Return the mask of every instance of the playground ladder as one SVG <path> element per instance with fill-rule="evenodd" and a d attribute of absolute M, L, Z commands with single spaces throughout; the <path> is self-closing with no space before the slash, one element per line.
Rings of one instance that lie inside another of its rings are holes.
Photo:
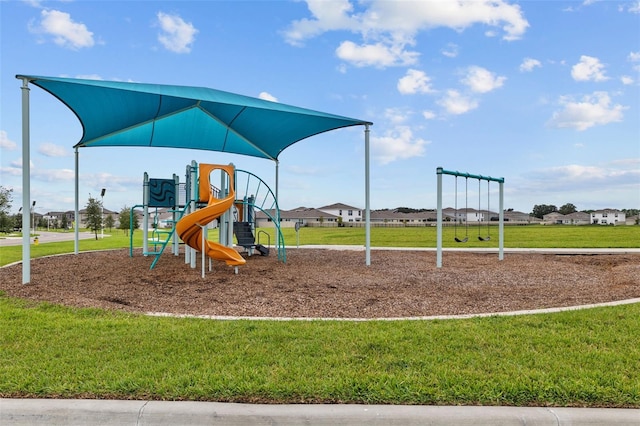
<path fill-rule="evenodd" d="M 166 247 L 172 239 L 176 229 L 176 224 L 182 217 L 187 209 L 186 205 L 183 209 L 175 210 L 171 209 L 166 211 L 169 213 L 179 213 L 176 220 L 171 219 L 167 221 L 171 223 L 171 229 L 157 229 L 157 223 L 152 234 L 152 240 L 148 242 L 153 246 L 154 250 L 144 254 L 147 255 L 153 255 L 155 257 L 149 269 L 153 269 Z M 162 240 L 160 239 L 160 235 L 165 235 L 166 239 Z"/>

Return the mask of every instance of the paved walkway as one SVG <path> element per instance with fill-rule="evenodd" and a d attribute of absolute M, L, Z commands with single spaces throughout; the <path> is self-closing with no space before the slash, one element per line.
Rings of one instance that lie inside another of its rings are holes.
<path fill-rule="evenodd" d="M 279 405 L 193 402 L 91 400 L 23 399 L 0 399 L 0 424 L 4 426 L 31 425 L 155 425 L 322 425 L 396 425 L 401 426 L 424 425 L 483 425 L 500 426 L 523 425 L 640 425 L 640 409 L 599 409 L 532 407 L 423 406 L 361 405 Z"/>
<path fill-rule="evenodd" d="M 73 241 L 75 236 L 75 231 L 63 232 L 59 232 L 37 231 L 36 234 L 38 235 L 39 243 L 45 243 L 67 241 Z M 12 237 L 0 238 L 0 247 L 22 245 L 23 237 Z M 95 238 L 95 234 L 91 232 L 79 232 L 79 239 L 88 239 Z M 34 237 L 31 236 L 30 240 L 33 245 Z"/>

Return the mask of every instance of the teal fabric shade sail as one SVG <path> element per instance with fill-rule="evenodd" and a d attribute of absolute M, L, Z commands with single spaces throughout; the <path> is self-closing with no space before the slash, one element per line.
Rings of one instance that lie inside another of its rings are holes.
<path fill-rule="evenodd" d="M 370 244 L 369 213 L 370 209 L 369 180 L 369 126 L 372 122 L 307 109 L 207 88 L 67 78 L 17 75 L 22 81 L 22 134 L 23 163 L 30 164 L 29 83 L 36 85 L 59 99 L 78 117 L 83 129 L 82 138 L 76 143 L 75 200 L 75 217 L 79 217 L 78 182 L 78 148 L 115 146 L 184 148 L 223 152 L 276 160 L 283 150 L 295 143 L 314 135 L 341 128 L 360 125 L 365 125 L 365 230 L 366 264 L 370 265 Z M 23 218 L 23 283 L 30 283 L 30 172 L 28 167 L 23 167 Z M 75 227 L 75 254 L 79 252 L 78 227 Z"/>
<path fill-rule="evenodd" d="M 344 127 L 373 124 L 367 121 L 326 113 L 207 88 L 169 85 L 18 75 L 17 78 L 24 79 L 50 93 L 70 108 L 78 118 L 83 128 L 83 135 L 76 147 L 134 146 L 141 147 L 163 147 L 197 149 L 224 152 L 276 160 L 281 152 L 289 146 L 313 135 Z"/>

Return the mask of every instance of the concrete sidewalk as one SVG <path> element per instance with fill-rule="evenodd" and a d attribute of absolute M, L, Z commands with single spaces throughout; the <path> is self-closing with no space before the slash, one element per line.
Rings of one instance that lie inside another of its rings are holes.
<path fill-rule="evenodd" d="M 279 405 L 196 402 L 92 400 L 24 399 L 0 399 L 0 424 L 4 426 L 27 425 L 160 425 L 333 425 L 396 425 L 400 426 L 423 425 L 490 425 L 494 426 L 527 425 L 640 425 L 640 409 L 630 409 L 514 407 L 442 406 L 341 405 Z"/>

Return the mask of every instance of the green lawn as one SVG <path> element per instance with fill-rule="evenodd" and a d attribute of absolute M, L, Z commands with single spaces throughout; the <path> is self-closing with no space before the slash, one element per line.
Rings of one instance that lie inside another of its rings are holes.
<path fill-rule="evenodd" d="M 640 248 L 640 226 L 546 226 L 532 225 L 534 226 L 504 226 L 504 247 L 509 248 Z M 436 227 L 383 228 L 371 227 L 371 246 L 376 247 L 436 247 Z M 363 245 L 365 238 L 365 228 L 301 228 L 299 232 L 300 244 L 330 244 Z M 455 228 L 446 226 L 443 231 L 443 246 L 460 248 L 471 247 L 498 247 L 498 226 L 492 226 L 488 231 L 486 227 L 468 227 L 469 242 L 465 243 L 454 242 Z M 294 228 L 283 228 L 286 245 L 296 246 L 296 234 Z M 458 237 L 465 237 L 465 229 L 458 227 L 457 232 Z M 490 241 L 484 242 L 478 240 L 478 234 L 483 237 L 490 235 Z M 270 241 L 274 241 L 273 232 Z"/>
<path fill-rule="evenodd" d="M 505 226 L 505 248 L 640 248 L 640 226 Z M 376 247 L 436 247 L 436 227 L 379 228 L 373 227 L 371 231 L 371 246 Z M 300 228 L 299 239 L 301 245 L 364 245 L 365 235 L 364 228 Z M 498 228 L 493 226 L 487 233 L 487 227 L 470 227 L 468 231 L 470 239 L 468 243 L 455 243 L 454 238 L 454 229 L 446 226 L 443 231 L 443 246 L 457 248 L 498 247 Z M 119 231 L 114 231 L 103 239 L 79 240 L 80 251 L 122 248 L 129 247 L 129 237 Z M 73 252 L 74 242 L 67 242 L 31 245 L 31 257 Z M 21 246 L 0 247 L 0 266 L 23 259 Z M 286 246 L 296 246 L 297 241 L 296 231 L 292 228 L 282 228 Z M 137 230 L 134 234 L 134 246 L 142 247 L 142 232 Z M 478 230 L 482 236 L 490 232 L 491 241 L 483 242 L 478 240 Z M 273 228 L 262 228 L 270 234 L 272 244 L 276 241 Z M 217 239 L 217 233 L 215 229 L 209 233 L 210 239 Z M 464 236 L 465 229 L 458 229 L 458 237 Z"/>
<path fill-rule="evenodd" d="M 317 402 L 407 404 L 453 404 L 618 407 L 640 407 L 640 304 L 541 315 L 429 321 L 359 322 L 323 321 L 220 321 L 150 317 L 88 309 L 74 309 L 19 300 L 0 295 L 0 397 L 44 397 L 235 401 L 280 403 Z M 505 247 L 639 247 L 640 227 L 530 227 L 505 227 Z M 372 246 L 435 246 L 435 228 L 372 228 Z M 300 244 L 364 244 L 364 228 L 317 229 L 301 228 Z M 128 247 L 129 238 L 118 234 L 103 240 L 81 240 L 80 250 Z M 34 257 L 73 250 L 73 242 L 31 246 Z M 0 248 L 0 263 L 5 264 L 21 257 L 21 246 Z M 295 245 L 295 231 L 285 230 L 287 245 Z M 449 228 L 446 246 L 462 246 L 455 243 Z M 141 245 L 141 232 L 136 232 L 136 246 Z"/>
<path fill-rule="evenodd" d="M 0 367 L 0 397 L 25 397 L 104 398 L 296 403 L 469 404 L 500 405 L 640 407 L 640 383 L 638 374 L 640 354 L 640 304 L 555 314 L 439 321 L 355 322 L 325 321 L 215 321 L 199 319 L 157 318 L 87 309 L 73 309 L 45 304 L 36 305 L 0 297 L 1 344 L 3 361 Z"/>

